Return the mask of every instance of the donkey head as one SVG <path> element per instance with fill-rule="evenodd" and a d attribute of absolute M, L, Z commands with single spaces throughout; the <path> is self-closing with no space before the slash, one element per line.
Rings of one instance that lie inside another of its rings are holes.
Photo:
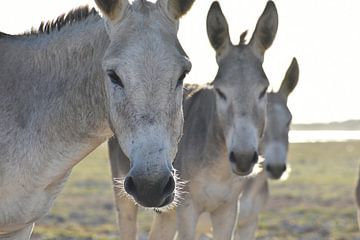
<path fill-rule="evenodd" d="M 207 31 L 210 42 L 216 52 L 216 59 L 219 67 L 218 72 L 213 84 L 217 97 L 216 102 L 219 119 L 223 129 L 231 165 L 233 172 L 239 175 L 246 175 L 252 172 L 253 166 L 258 162 L 258 154 L 259 142 L 263 135 L 265 123 L 267 95 L 266 93 L 269 83 L 262 67 L 263 59 L 266 49 L 270 47 L 275 37 L 278 24 L 278 17 L 276 8 L 273 2 L 269 1 L 263 13 L 257 23 L 256 28 L 248 45 L 244 43 L 244 33 L 241 37 L 240 45 L 232 45 L 229 34 L 228 25 L 219 5 L 216 1 L 213 3 L 209 11 L 207 19 Z"/>
<path fill-rule="evenodd" d="M 297 85 L 299 74 L 299 68 L 296 59 L 294 58 L 286 73 L 284 79 L 278 92 L 272 92 L 268 94 L 267 119 L 267 123 L 264 140 L 264 150 L 266 170 L 270 178 L 279 179 L 286 170 L 286 164 L 288 148 L 288 134 L 292 116 L 287 105 L 287 99 L 289 95 Z"/>
<path fill-rule="evenodd" d="M 182 84 L 186 74 L 190 71 L 191 65 L 177 38 L 178 22 L 179 18 L 189 10 L 194 0 L 160 0 L 156 3 L 151 3 L 144 0 L 137 0 L 131 4 L 126 0 L 94 0 L 106 18 L 105 22 L 110 41 L 103 60 L 103 68 L 106 75 L 106 90 L 108 101 L 109 122 L 116 137 L 122 149 L 130 161 L 130 170 L 124 182 L 124 188 L 137 202 L 146 207 L 159 207 L 164 206 L 172 202 L 174 198 L 175 181 L 172 163 L 177 151 L 177 145 L 182 133 L 183 122 L 182 105 Z"/>

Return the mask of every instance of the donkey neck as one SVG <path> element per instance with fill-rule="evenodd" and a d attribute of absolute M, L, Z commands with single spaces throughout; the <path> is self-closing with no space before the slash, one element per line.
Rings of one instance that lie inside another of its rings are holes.
<path fill-rule="evenodd" d="M 0 58 L 0 103 L 0 115 L 2 119 L 0 123 L 0 174 L 6 179 L 6 174 L 2 175 L 2 171 L 20 166 L 16 171 L 24 175 L 35 175 L 46 180 L 64 176 L 73 166 L 107 138 L 111 135 L 107 120 L 106 98 L 101 61 L 109 41 L 103 21 L 98 14 L 94 14 L 80 21 L 63 26 L 60 31 L 54 30 L 49 33 L 41 33 L 22 36 L 6 36 L 0 38 L 0 48 L 3 54 Z"/>
<path fill-rule="evenodd" d="M 196 93 L 188 98 L 184 103 L 184 115 L 185 119 L 184 126 L 184 135 L 181 141 L 177 158 L 179 163 L 176 163 L 182 171 L 181 175 L 186 178 L 191 177 L 186 174 L 194 173 L 204 166 L 214 166 L 216 169 L 223 162 L 227 151 L 223 131 L 217 115 L 216 102 L 216 97 L 213 88 L 209 87 L 204 87 Z"/>

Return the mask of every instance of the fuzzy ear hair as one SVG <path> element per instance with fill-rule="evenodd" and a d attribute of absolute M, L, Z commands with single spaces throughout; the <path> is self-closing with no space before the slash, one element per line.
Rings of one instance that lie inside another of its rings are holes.
<path fill-rule="evenodd" d="M 287 98 L 292 91 L 293 91 L 296 86 L 298 82 L 299 76 L 299 66 L 297 61 L 294 57 L 289 67 L 281 84 L 279 91 L 280 94 L 286 98 Z"/>
<path fill-rule="evenodd" d="M 277 30 L 278 26 L 278 15 L 276 7 L 273 1 L 268 1 L 264 10 L 258 21 L 254 32 L 249 44 L 253 49 L 256 55 L 262 59 L 266 50 L 271 46 L 276 35 Z"/>
<path fill-rule="evenodd" d="M 115 21 L 121 19 L 123 14 L 125 10 L 129 4 L 128 0 L 95 0 L 96 5 L 97 5 L 106 18 L 110 20 L 111 21 Z"/>
<path fill-rule="evenodd" d="M 187 12 L 192 6 L 195 0 L 162 0 L 162 1 L 166 7 L 166 12 L 167 10 L 168 14 L 172 19 L 177 20 L 187 13 Z"/>
<path fill-rule="evenodd" d="M 217 54 L 217 56 L 220 56 L 223 51 L 229 46 L 231 45 L 231 42 L 229 34 L 228 24 L 224 15 L 221 9 L 220 4 L 216 1 L 214 2 L 213 2 L 209 10 L 207 17 L 207 32 L 209 40 L 212 46 L 215 50 Z"/>

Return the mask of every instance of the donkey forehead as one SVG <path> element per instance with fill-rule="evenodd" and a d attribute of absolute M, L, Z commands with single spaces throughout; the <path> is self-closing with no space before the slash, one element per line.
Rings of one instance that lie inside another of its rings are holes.
<path fill-rule="evenodd" d="M 266 75 L 264 71 L 262 66 L 262 62 L 252 53 L 248 46 L 243 46 L 239 47 L 233 47 L 233 48 L 224 59 L 220 62 L 219 67 L 218 78 L 220 78 L 222 83 L 231 85 L 236 84 L 241 84 L 242 87 L 249 86 L 267 86 L 269 83 Z"/>
<path fill-rule="evenodd" d="M 156 4 L 143 1 L 137 1 L 127 9 L 122 20 L 117 23 L 109 24 L 110 48 L 115 47 L 120 50 L 125 50 L 134 46 L 145 46 L 151 43 L 154 45 L 160 45 L 164 48 L 168 46 L 175 46 L 174 42 L 177 43 L 177 32 L 178 26 L 177 22 L 170 20 L 161 8 L 160 4 Z M 178 47 L 176 43 L 176 47 L 183 52 L 184 51 Z"/>
<path fill-rule="evenodd" d="M 268 95 L 268 109 L 267 113 L 269 121 L 270 123 L 272 119 L 275 123 L 281 120 L 288 122 L 292 117 L 292 115 L 290 111 L 287 106 L 286 102 L 282 97 L 277 95 L 278 94 L 270 93 Z"/>
<path fill-rule="evenodd" d="M 111 42 L 106 52 L 104 59 L 105 62 L 111 62 L 122 65 L 127 64 L 136 65 L 141 64 L 162 65 L 164 68 L 171 65 L 171 63 L 184 66 L 189 68 L 190 62 L 185 52 L 178 41 L 175 30 L 172 32 L 170 27 L 163 28 L 157 27 L 148 23 L 144 20 L 135 20 L 129 19 L 129 24 L 126 23 L 127 19 L 124 19 L 124 23 L 115 30 L 110 33 Z"/>

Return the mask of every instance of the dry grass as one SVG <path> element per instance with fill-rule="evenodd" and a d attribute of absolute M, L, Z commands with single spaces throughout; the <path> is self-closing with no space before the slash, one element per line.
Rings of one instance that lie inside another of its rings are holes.
<path fill-rule="evenodd" d="M 292 172 L 288 182 L 271 182 L 271 197 L 266 211 L 261 214 L 260 227 L 257 234 L 258 239 L 288 240 L 297 239 L 336 239 L 341 240 L 360 239 L 360 235 L 357 229 L 356 214 L 353 199 L 353 191 L 360 158 L 360 142 L 349 142 L 345 143 L 321 143 L 295 144 L 291 145 L 289 158 L 292 168 Z M 32 239 L 83 240 L 109 240 L 118 239 L 109 167 L 106 147 L 103 145 L 78 165 L 74 170 L 63 192 L 56 202 L 50 213 L 36 225 Z M 141 211 L 139 215 L 139 231 L 144 234 L 149 230 L 152 218 L 150 211 Z"/>

